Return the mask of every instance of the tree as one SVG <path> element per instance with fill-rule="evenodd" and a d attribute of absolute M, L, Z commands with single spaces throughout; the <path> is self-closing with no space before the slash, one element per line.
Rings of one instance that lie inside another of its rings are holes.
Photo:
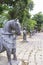
<path fill-rule="evenodd" d="M 31 19 L 25 18 L 25 21 L 23 21 L 22 26 L 22 27 L 26 27 L 26 28 L 30 33 L 30 30 L 34 30 L 36 23 L 36 21 Z"/>
<path fill-rule="evenodd" d="M 0 4 L 0 27 L 3 27 L 3 24 L 6 20 L 7 22 L 10 17 L 8 13 L 8 11 L 11 9 L 5 4 Z"/>
<path fill-rule="evenodd" d="M 20 22 L 23 26 L 25 26 L 25 24 L 26 24 L 27 30 L 30 30 L 30 28 L 32 28 L 31 26 L 33 26 L 34 29 L 34 26 L 32 22 L 33 20 L 29 20 L 31 16 L 31 14 L 28 12 L 32 10 L 34 5 L 32 0 L 3 0 L 1 2 L 3 8 L 3 13 L 5 11 L 8 13 L 5 15 L 6 17 L 8 16 L 8 19 L 15 19 L 15 18 L 18 18 Z M 6 15 L 8 15 L 6 16 Z M 5 14 L 5 13 L 4 13 Z M 26 23 L 27 22 L 27 23 Z M 32 24 L 31 24 L 32 23 Z"/>
<path fill-rule="evenodd" d="M 0 5 L 0 15 L 3 11 L 3 8 L 1 4 Z"/>
<path fill-rule="evenodd" d="M 32 10 L 33 8 L 33 1 L 31 0 L 2 0 L 2 2 L 0 3 L 4 4 L 2 3 L 6 4 L 11 8 L 8 13 L 9 13 L 10 17 L 10 19 L 18 18 L 22 24 L 22 22 L 24 17 L 24 15 L 29 18 L 30 18 L 29 10 Z M 26 12 L 26 16 L 25 14 Z M 25 13 L 24 14 L 24 12 L 25 12 Z"/>
<path fill-rule="evenodd" d="M 35 14 L 32 19 L 36 21 L 37 21 L 37 26 L 39 32 L 41 29 L 41 25 L 43 22 L 43 15 L 40 11 L 39 13 Z"/>

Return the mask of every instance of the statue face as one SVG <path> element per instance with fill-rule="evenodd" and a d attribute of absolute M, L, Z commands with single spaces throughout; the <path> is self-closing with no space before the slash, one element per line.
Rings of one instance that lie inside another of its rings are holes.
<path fill-rule="evenodd" d="M 14 25 L 15 33 L 18 35 L 22 34 L 21 33 L 21 26 L 19 22 L 17 21 L 13 23 L 16 23 Z"/>

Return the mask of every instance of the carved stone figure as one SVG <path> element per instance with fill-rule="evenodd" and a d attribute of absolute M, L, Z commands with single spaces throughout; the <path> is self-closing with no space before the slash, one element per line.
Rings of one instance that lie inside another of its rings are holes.
<path fill-rule="evenodd" d="M 26 28 L 24 26 L 23 33 L 23 41 L 26 41 L 26 34 L 27 36 Z"/>
<path fill-rule="evenodd" d="M 12 65 L 11 60 L 11 55 L 12 53 L 14 57 L 12 58 L 15 60 L 17 60 L 16 55 L 16 39 L 17 35 L 20 35 L 21 33 L 21 27 L 19 22 L 16 18 L 15 20 L 11 20 L 6 22 L 4 26 L 1 30 L 0 35 L 0 53 L 4 51 L 8 52 L 7 53 L 8 61 L 10 65 Z M 13 32 L 13 31 L 15 31 L 15 36 Z"/>

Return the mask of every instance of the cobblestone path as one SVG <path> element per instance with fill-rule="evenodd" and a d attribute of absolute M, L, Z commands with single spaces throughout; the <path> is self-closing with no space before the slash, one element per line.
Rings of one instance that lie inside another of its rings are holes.
<path fill-rule="evenodd" d="M 35 35 L 30 38 L 27 38 L 28 42 L 29 43 L 21 43 L 19 40 L 20 43 L 17 44 L 17 57 L 22 60 L 23 64 L 22 62 L 22 65 L 43 65 L 43 33 L 36 33 Z"/>

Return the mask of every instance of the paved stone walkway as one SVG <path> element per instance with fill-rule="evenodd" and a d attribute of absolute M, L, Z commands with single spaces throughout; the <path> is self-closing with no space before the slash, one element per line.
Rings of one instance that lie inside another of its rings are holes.
<path fill-rule="evenodd" d="M 20 41 L 17 43 L 17 57 L 22 60 L 22 65 L 43 65 L 43 33 L 36 33 L 35 35 L 30 38 L 26 39 L 28 40 L 28 43 L 24 43 Z"/>
<path fill-rule="evenodd" d="M 17 50 L 17 53 L 16 51 L 17 57 L 21 62 L 21 64 L 19 63 L 18 65 L 43 65 L 43 33 L 36 33 L 35 35 L 30 38 L 28 36 L 27 39 L 28 42 L 22 42 L 22 39 L 20 37 L 19 40 L 17 38 L 17 45 L 16 43 L 17 48 L 16 46 Z M 4 52 L 5 53 L 1 53 L 0 60 L 0 65 L 3 65 L 5 63 L 4 65 L 6 65 L 8 64 L 6 64 L 7 63 L 7 62 L 6 53 Z M 4 59 L 6 59 L 4 60 L 3 59 L 4 56 L 5 58 Z M 15 65 L 14 62 L 13 65 Z M 6 62 L 6 63 L 5 62 L 5 61 L 6 60 Z M 3 63 L 1 63 L 1 62 L 2 62 Z"/>

